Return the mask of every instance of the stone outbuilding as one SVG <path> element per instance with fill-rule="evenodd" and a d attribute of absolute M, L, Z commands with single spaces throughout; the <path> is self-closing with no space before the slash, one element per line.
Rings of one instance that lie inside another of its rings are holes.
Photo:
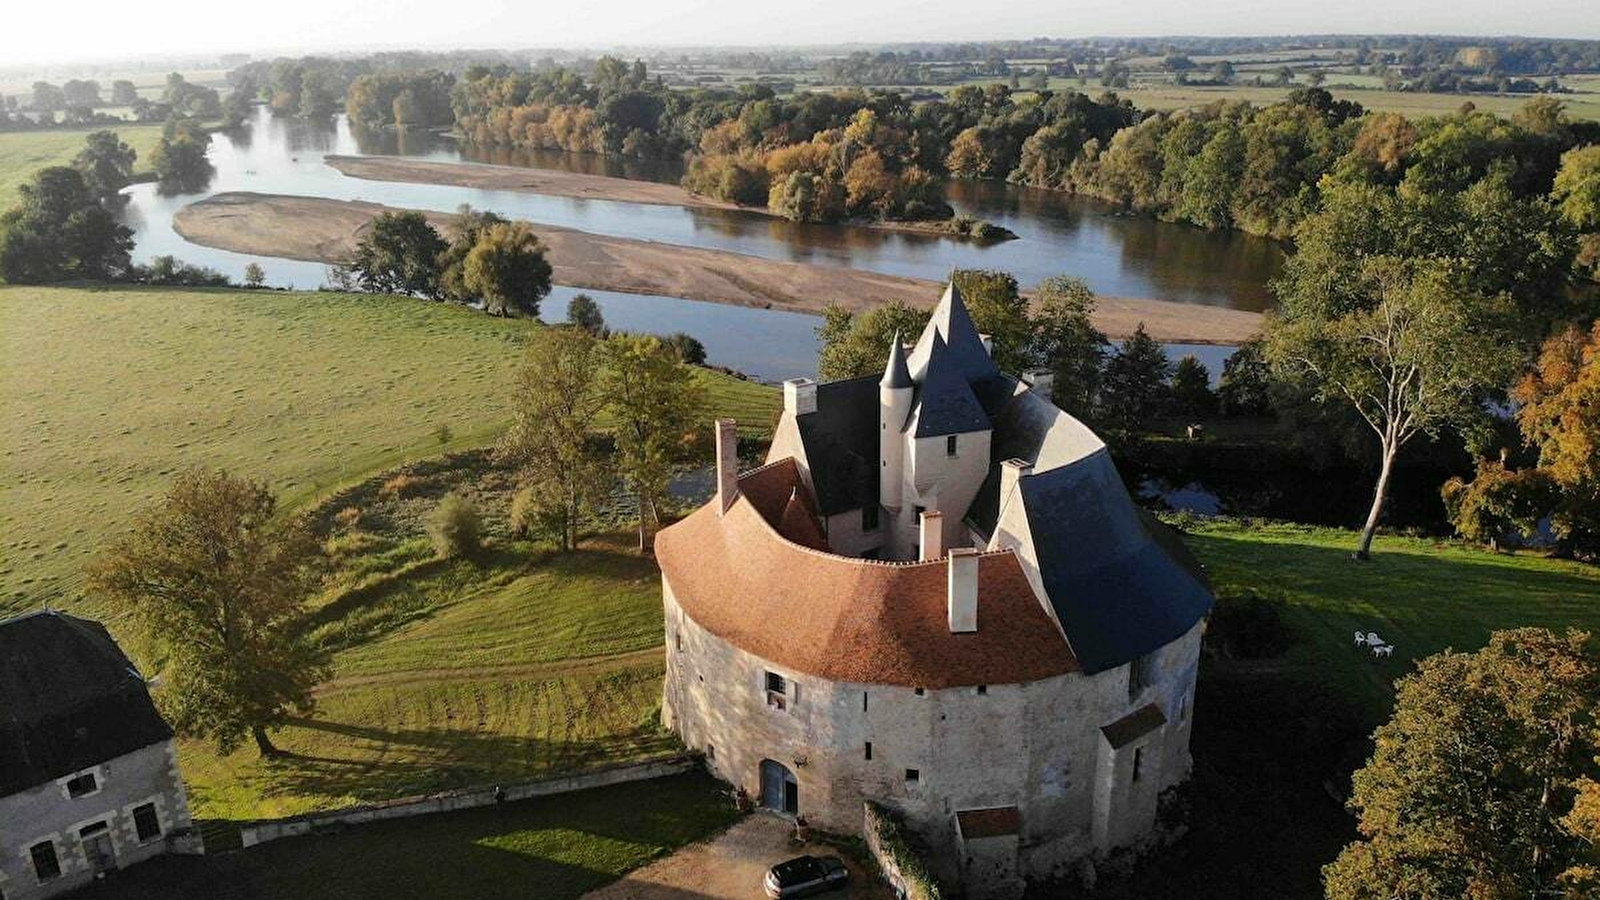
<path fill-rule="evenodd" d="M 145 681 L 101 624 L 51 610 L 0 621 L 0 896 L 7 900 L 35 900 L 75 889 L 101 876 L 168 851 L 198 851 L 171 731 L 151 701 Z"/>
<path fill-rule="evenodd" d="M 940 877 L 961 882 L 969 896 L 1014 896 L 1027 881 L 1065 875 L 1082 863 L 1152 839 L 1161 793 L 1186 779 L 1200 635 L 1213 601 L 1201 568 L 1173 533 L 1132 502 L 1101 439 L 1051 402 L 1046 372 L 1015 378 L 999 371 L 952 285 L 913 347 L 893 340 L 884 374 L 821 384 L 798 378 L 785 384 L 785 407 L 765 466 L 738 474 L 732 422 L 718 422 L 716 498 L 656 538 L 662 572 L 667 652 L 662 718 L 716 773 L 773 809 L 833 831 L 860 832 L 866 800 L 896 811 L 929 844 Z"/>

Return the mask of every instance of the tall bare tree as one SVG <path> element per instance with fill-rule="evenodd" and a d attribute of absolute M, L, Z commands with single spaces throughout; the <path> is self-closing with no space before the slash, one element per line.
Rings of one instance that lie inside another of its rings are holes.
<path fill-rule="evenodd" d="M 1285 374 L 1306 379 L 1318 401 L 1347 405 L 1368 424 L 1378 441 L 1378 474 L 1369 513 L 1361 531 L 1356 558 L 1368 559 L 1375 532 L 1385 510 L 1397 456 L 1414 437 L 1464 423 L 1483 414 L 1483 388 L 1505 384 L 1517 359 L 1515 347 L 1500 337 L 1493 323 L 1510 308 L 1504 299 L 1478 296 L 1461 286 L 1445 264 L 1374 256 L 1363 263 L 1348 294 L 1355 302 L 1344 305 L 1298 302 L 1296 296 L 1285 297 L 1281 316 L 1270 322 L 1267 337 L 1268 358 Z"/>

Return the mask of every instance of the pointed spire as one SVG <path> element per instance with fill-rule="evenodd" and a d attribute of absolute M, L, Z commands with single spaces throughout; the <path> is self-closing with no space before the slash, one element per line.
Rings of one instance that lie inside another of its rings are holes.
<path fill-rule="evenodd" d="M 888 361 L 879 386 L 886 388 L 909 388 L 915 386 L 906 361 L 901 334 L 898 330 L 892 339 Z"/>
<path fill-rule="evenodd" d="M 998 371 L 983 343 L 967 308 L 962 292 L 952 280 L 948 285 L 939 303 L 934 310 L 908 361 L 908 365 L 914 377 L 920 383 L 926 379 L 934 338 L 942 338 L 949 351 L 947 364 L 954 365 L 969 381 L 977 381 Z"/>

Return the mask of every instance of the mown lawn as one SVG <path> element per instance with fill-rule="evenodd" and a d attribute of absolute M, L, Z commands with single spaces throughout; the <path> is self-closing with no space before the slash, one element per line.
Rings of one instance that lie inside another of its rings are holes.
<path fill-rule="evenodd" d="M 0 132 L 0 211 L 9 208 L 18 198 L 16 188 L 30 179 L 36 170 L 47 166 L 69 165 L 83 147 L 86 134 L 103 128 L 91 127 L 80 129 L 53 129 L 33 131 Z M 150 155 L 159 139 L 162 129 L 161 125 L 112 125 L 104 128 L 113 131 L 137 153 L 135 172 L 148 171 Z"/>
<path fill-rule="evenodd" d="M 716 782 L 700 772 L 475 810 L 364 825 L 336 833 L 280 840 L 244 852 L 194 858 L 166 857 L 118 874 L 110 881 L 74 896 L 86 900 L 393 900 L 404 897 L 434 900 L 571 900 L 685 844 L 707 837 L 730 826 L 737 816 Z"/>
<path fill-rule="evenodd" d="M 1499 554 L 1448 541 L 1379 535 L 1370 563 L 1351 559 L 1356 535 L 1348 530 L 1289 525 L 1242 526 L 1220 523 L 1202 525 L 1185 539 L 1209 569 L 1219 595 L 1253 589 L 1282 600 L 1284 618 L 1297 640 L 1273 668 L 1282 674 L 1301 675 L 1337 688 L 1377 721 L 1387 717 L 1394 679 L 1410 670 L 1413 660 L 1445 649 L 1474 650 L 1483 646 L 1492 630 L 1526 626 L 1560 629 L 1573 626 L 1600 633 L 1600 567 L 1528 554 Z M 1375 632 L 1397 647 L 1392 658 L 1379 660 L 1354 644 L 1354 631 Z"/>
<path fill-rule="evenodd" d="M 511 379 L 528 322 L 492 318 L 463 308 L 402 298 L 331 294 L 189 289 L 0 288 L 0 615 L 48 604 L 93 614 L 108 614 L 80 596 L 84 565 L 186 466 L 220 466 L 270 479 L 286 504 L 298 505 L 377 470 L 442 451 L 490 443 L 509 419 Z M 733 415 L 756 433 L 768 428 L 781 401 L 773 389 L 697 369 L 709 391 L 711 415 Z M 434 432 L 448 426 L 452 439 L 442 446 Z"/>

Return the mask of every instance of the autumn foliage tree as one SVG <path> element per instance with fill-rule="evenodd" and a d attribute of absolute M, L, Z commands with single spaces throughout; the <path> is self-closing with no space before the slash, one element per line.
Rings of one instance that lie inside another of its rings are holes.
<path fill-rule="evenodd" d="M 1550 338 L 1543 346 L 1535 368 L 1521 379 L 1511 393 L 1519 405 L 1518 422 L 1525 439 L 1539 450 L 1539 468 L 1548 473 L 1560 492 L 1552 522 L 1556 534 L 1572 548 L 1593 551 L 1600 547 L 1600 322 L 1586 332 L 1572 327 Z"/>
<path fill-rule="evenodd" d="M 661 504 L 667 494 L 668 482 L 676 465 L 688 458 L 694 446 L 693 433 L 705 402 L 705 393 L 689 368 L 681 362 L 675 349 L 654 336 L 618 333 L 605 340 L 607 407 L 616 444 L 616 468 L 637 499 L 639 552 L 649 552 L 654 531 L 661 519 Z"/>
<path fill-rule="evenodd" d="M 321 658 L 299 631 L 306 600 L 315 583 L 316 544 L 302 520 L 281 513 L 267 484 L 216 471 L 195 470 L 180 474 L 165 497 L 139 515 L 132 530 L 99 560 L 91 573 L 91 588 L 127 609 L 166 658 L 166 686 L 159 696 L 165 713 L 180 734 L 212 739 L 223 753 L 231 752 L 248 735 L 264 757 L 277 752 L 267 732 L 294 712 L 305 713 L 313 707 L 311 689 L 324 672 Z"/>
<path fill-rule="evenodd" d="M 1328 900 L 1522 900 L 1530 897 L 1593 898 L 1600 819 L 1600 759 L 1600 663 L 1587 633 L 1528 628 L 1494 633 L 1485 648 L 1474 653 L 1447 651 L 1420 661 L 1416 672 L 1398 681 L 1394 716 L 1375 733 L 1375 753 L 1354 778 L 1350 807 L 1358 813 L 1360 837 L 1323 870 Z"/>

